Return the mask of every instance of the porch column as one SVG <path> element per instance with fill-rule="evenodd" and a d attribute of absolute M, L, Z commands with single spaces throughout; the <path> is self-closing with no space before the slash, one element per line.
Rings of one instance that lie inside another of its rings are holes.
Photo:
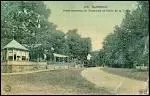
<path fill-rule="evenodd" d="M 13 54 L 12 52 L 13 56 L 13 62 L 14 60 L 14 49 L 12 49 Z"/>
<path fill-rule="evenodd" d="M 6 48 L 6 55 L 5 53 L 6 57 L 6 60 L 8 60 L 8 48 Z"/>
<path fill-rule="evenodd" d="M 56 63 L 56 57 L 54 55 L 54 63 Z"/>
<path fill-rule="evenodd" d="M 26 52 L 26 61 L 28 61 L 28 52 Z"/>
<path fill-rule="evenodd" d="M 28 56 L 27 54 L 28 58 L 28 62 L 30 57 L 29 56 L 29 52 L 27 52 Z"/>
<path fill-rule="evenodd" d="M 65 57 L 63 57 L 63 65 L 65 61 Z"/>
<path fill-rule="evenodd" d="M 69 57 L 67 57 L 67 63 L 69 63 Z"/>
<path fill-rule="evenodd" d="M 67 57 L 68 67 L 69 70 L 69 63 L 68 60 L 69 62 L 69 57 Z"/>
<path fill-rule="evenodd" d="M 22 62 L 22 51 L 20 51 L 20 59 Z"/>

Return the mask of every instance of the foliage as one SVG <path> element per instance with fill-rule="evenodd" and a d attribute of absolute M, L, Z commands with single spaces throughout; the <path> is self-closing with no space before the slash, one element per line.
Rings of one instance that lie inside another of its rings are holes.
<path fill-rule="evenodd" d="M 71 56 L 73 58 L 77 58 L 77 59 L 81 58 L 82 60 L 86 59 L 87 54 L 91 51 L 91 42 L 90 38 L 81 38 L 81 36 L 77 33 L 77 29 L 69 30 L 67 34 L 66 34 L 60 30 L 55 30 L 57 29 L 57 25 L 48 21 L 48 17 L 50 16 L 51 11 L 46 6 L 43 1 L 3 1 L 1 5 L 1 9 L 2 13 L 1 18 L 1 33 L 2 47 L 12 40 L 13 38 L 17 41 L 22 44 L 26 44 L 30 50 L 30 59 L 36 59 L 41 57 L 42 58 L 44 57 L 43 54 L 47 54 L 47 60 L 52 60 L 53 58 L 52 53 L 56 52 L 55 53 L 67 55 Z M 42 44 L 41 46 L 37 46 L 38 44 Z M 54 48 L 54 50 L 50 49 Z"/>
<path fill-rule="evenodd" d="M 14 34 L 14 39 L 21 43 L 26 43 L 30 44 L 35 43 L 37 34 L 42 31 L 43 32 L 45 32 L 47 28 L 46 29 L 45 23 L 49 22 L 44 19 L 48 19 L 48 18 L 50 11 L 51 10 L 47 9 L 43 2 L 38 2 L 34 1 L 28 2 L 30 1 L 16 1 L 18 2 L 10 1 L 4 1 L 6 2 L 2 2 L 2 6 L 1 7 L 3 16 L 2 14 L 1 17 L 2 27 L 2 31 L 1 35 L 2 39 L 5 38 L 12 39 Z M 43 26 L 45 27 L 42 27 Z"/>
<path fill-rule="evenodd" d="M 120 26 L 115 26 L 114 28 L 114 32 L 108 35 L 105 39 L 103 43 L 103 51 L 100 51 L 98 57 L 99 55 L 99 63 L 103 63 L 108 66 L 115 67 L 133 68 L 134 67 L 137 65 L 148 65 L 149 62 L 148 57 L 149 52 L 148 50 L 149 46 L 148 42 L 149 38 L 148 29 L 148 23 L 149 19 L 148 10 L 149 10 L 148 5 L 149 7 L 148 2 L 144 1 L 139 1 L 137 7 L 138 5 L 137 9 L 131 12 L 128 10 L 126 11 L 125 16 Z M 96 56 L 95 58 L 97 58 Z"/>
<path fill-rule="evenodd" d="M 90 54 L 91 48 L 91 39 L 89 38 L 80 38 L 82 37 L 78 34 L 77 33 L 77 29 L 71 29 L 73 30 L 69 30 L 66 35 L 67 44 L 68 44 L 70 51 L 70 56 L 73 58 L 77 58 L 77 59 L 82 61 L 83 63 L 84 59 L 85 61 L 88 54 L 89 52 Z"/>

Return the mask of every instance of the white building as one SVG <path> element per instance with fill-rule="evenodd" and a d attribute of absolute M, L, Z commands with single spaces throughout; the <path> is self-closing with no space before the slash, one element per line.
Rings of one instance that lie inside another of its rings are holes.
<path fill-rule="evenodd" d="M 12 41 L 2 48 L 1 55 L 1 60 L 4 61 L 29 61 L 29 50 L 17 42 L 18 41 L 13 40 Z"/>

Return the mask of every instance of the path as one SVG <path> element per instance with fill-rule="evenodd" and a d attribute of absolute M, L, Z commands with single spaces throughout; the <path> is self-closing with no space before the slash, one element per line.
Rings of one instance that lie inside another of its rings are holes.
<path fill-rule="evenodd" d="M 117 75 L 111 74 L 108 73 L 103 71 L 104 70 L 100 70 L 100 67 L 96 67 L 94 68 L 87 68 L 81 72 L 81 75 L 87 79 L 89 81 L 95 84 L 96 84 L 97 87 L 102 87 L 106 88 L 112 92 L 116 94 L 138 94 L 139 90 L 143 89 L 145 88 L 145 84 L 144 81 L 140 81 L 132 79 L 126 78 L 127 77 L 122 77 Z"/>

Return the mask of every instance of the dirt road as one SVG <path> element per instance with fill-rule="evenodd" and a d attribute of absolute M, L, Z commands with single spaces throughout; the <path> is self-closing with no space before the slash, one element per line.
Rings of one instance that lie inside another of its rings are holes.
<path fill-rule="evenodd" d="M 112 74 L 107 73 L 100 69 L 100 67 L 97 67 L 93 68 L 88 68 L 82 71 L 81 74 L 84 77 L 89 81 L 93 83 L 98 87 L 102 87 L 106 88 L 110 91 L 115 94 L 139 94 L 139 90 L 144 89 L 145 87 L 145 83 L 144 81 L 140 81 L 132 79 L 131 79 L 124 77 Z"/>

